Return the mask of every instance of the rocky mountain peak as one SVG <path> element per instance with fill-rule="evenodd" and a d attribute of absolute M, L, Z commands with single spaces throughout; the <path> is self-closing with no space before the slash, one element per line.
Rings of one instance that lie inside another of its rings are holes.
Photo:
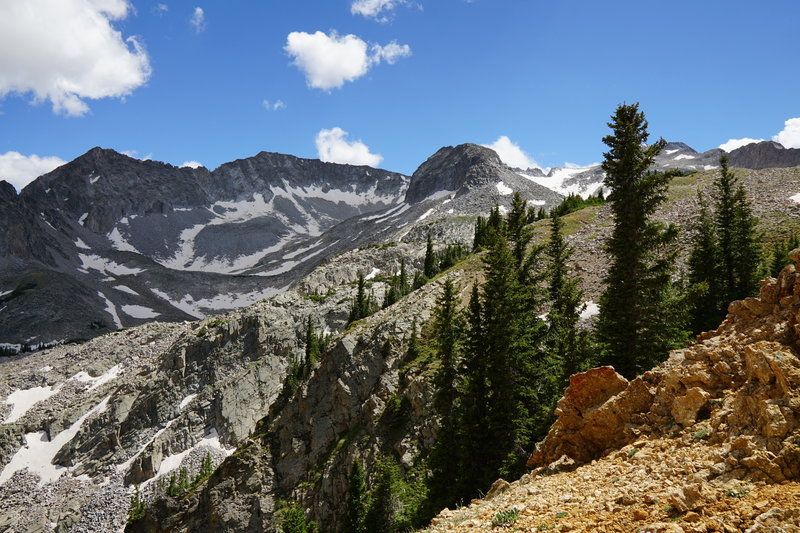
<path fill-rule="evenodd" d="M 458 191 L 463 188 L 473 188 L 485 185 L 495 178 L 500 171 L 508 170 L 494 150 L 475 144 L 468 143 L 455 146 L 443 147 L 425 161 L 413 174 L 406 196 L 406 201 L 410 203 L 416 203 L 438 192 L 445 191 Z"/>
<path fill-rule="evenodd" d="M 670 150 L 671 151 L 678 150 L 682 152 L 686 152 L 695 154 L 699 153 L 688 145 L 682 142 L 668 142 L 664 147 L 662 151 Z"/>
<path fill-rule="evenodd" d="M 6 202 L 13 201 L 17 198 L 17 194 L 14 186 L 10 183 L 4 180 L 0 180 L 0 201 Z"/>
<path fill-rule="evenodd" d="M 769 168 L 782 168 L 800 166 L 800 148 L 786 148 L 777 142 L 771 141 L 760 142 L 748 144 L 730 152 L 729 157 L 731 167 L 756 169 Z"/>

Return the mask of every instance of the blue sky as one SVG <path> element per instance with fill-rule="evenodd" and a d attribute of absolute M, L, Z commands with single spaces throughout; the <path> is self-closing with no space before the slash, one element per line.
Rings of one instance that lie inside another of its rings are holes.
<path fill-rule="evenodd" d="M 209 168 L 265 150 L 345 162 L 368 163 L 409 174 L 441 146 L 469 142 L 491 144 L 507 136 L 499 146 L 505 158 L 530 162 L 545 167 L 600 161 L 609 117 L 618 103 L 639 101 L 649 120 L 651 134 L 706 150 L 734 138 L 778 139 L 800 148 L 800 72 L 798 68 L 800 1 L 776 0 L 762 3 L 714 0 L 673 2 L 572 0 L 291 0 L 172 1 L 128 0 L 8 0 L 0 3 L 0 174 L 20 188 L 30 175 L 76 157 L 97 145 L 178 165 L 196 160 Z"/>

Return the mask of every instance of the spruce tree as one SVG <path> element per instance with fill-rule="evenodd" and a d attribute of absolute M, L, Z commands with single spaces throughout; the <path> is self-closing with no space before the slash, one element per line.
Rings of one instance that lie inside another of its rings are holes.
<path fill-rule="evenodd" d="M 424 262 L 424 275 L 427 279 L 431 279 L 438 273 L 436 257 L 433 245 L 432 237 L 430 233 L 427 234 L 426 251 Z"/>
<path fill-rule="evenodd" d="M 433 333 L 439 366 L 433 380 L 436 390 L 434 397 L 433 406 L 440 419 L 440 428 L 430 456 L 429 464 L 432 471 L 429 487 L 432 499 L 437 500 L 437 504 L 447 505 L 454 495 L 452 491 L 452 481 L 459 475 L 458 446 L 458 425 L 455 415 L 457 366 L 462 325 L 457 306 L 457 294 L 452 282 L 449 278 L 444 284 L 443 291 L 437 302 L 434 318 Z"/>
<path fill-rule="evenodd" d="M 362 273 L 361 275 L 360 273 L 357 284 L 357 293 L 352 305 L 350 314 L 348 320 L 348 325 L 351 323 L 371 315 L 376 309 L 376 304 L 374 298 L 366 293 L 366 281 Z"/>
<path fill-rule="evenodd" d="M 364 472 L 360 461 L 356 459 L 353 462 L 348 478 L 348 487 L 345 523 L 344 530 L 345 533 L 367 533 L 365 526 L 368 500 Z"/>
<path fill-rule="evenodd" d="M 602 140 L 609 148 L 602 165 L 606 175 L 604 186 L 610 190 L 608 199 L 614 218 L 614 228 L 605 248 L 610 257 L 610 264 L 605 280 L 606 287 L 600 298 L 600 311 L 597 322 L 597 335 L 603 350 L 604 362 L 612 365 L 625 376 L 632 377 L 666 357 L 668 350 L 677 346 L 683 339 L 680 329 L 675 327 L 676 309 L 670 293 L 670 278 L 675 268 L 676 252 L 674 247 L 677 231 L 673 225 L 665 226 L 653 220 L 653 214 L 665 198 L 670 177 L 648 170 L 665 143 L 662 139 L 647 147 L 647 122 L 637 104 L 619 106 L 608 125 L 613 132 Z"/>
<path fill-rule="evenodd" d="M 551 408 L 567 383 L 569 376 L 584 370 L 589 358 L 589 346 L 588 334 L 578 328 L 581 313 L 585 307 L 582 291 L 579 286 L 579 279 L 570 275 L 568 264 L 574 251 L 565 241 L 563 235 L 563 221 L 558 214 L 554 213 L 551 219 L 551 235 L 545 251 L 549 262 L 547 275 L 549 279 L 548 290 L 551 306 L 548 318 L 547 344 L 551 359 L 549 363 L 555 365 L 557 371 L 545 377 L 550 379 L 549 401 L 545 403 Z"/>
<path fill-rule="evenodd" d="M 319 335 L 317 335 L 310 316 L 309 315 L 307 322 L 305 340 L 305 373 L 307 376 L 312 365 L 320 359 L 321 351 L 321 340 Z"/>
<path fill-rule="evenodd" d="M 760 259 L 760 251 L 755 230 L 756 222 L 744 189 L 739 183 L 735 173 L 730 169 L 727 153 L 720 157 L 720 173 L 713 183 L 716 190 L 715 205 L 715 219 L 719 242 L 719 257 L 722 275 L 720 285 L 722 297 L 721 301 L 724 308 L 732 301 L 750 296 L 756 289 L 758 277 L 757 273 Z"/>
<path fill-rule="evenodd" d="M 399 495 L 397 490 L 400 474 L 397 464 L 390 458 L 386 457 L 380 460 L 377 465 L 375 475 L 375 480 L 370 494 L 368 510 L 364 522 L 365 530 L 369 532 L 384 532 L 388 533 L 396 531 L 397 520 L 396 515 L 400 507 Z"/>
<path fill-rule="evenodd" d="M 703 197 L 700 191 L 698 191 L 699 214 L 694 224 L 694 233 L 688 263 L 689 298 L 692 306 L 690 327 L 695 334 L 716 328 L 724 317 L 723 304 L 720 292 L 721 284 L 719 263 L 720 255 L 715 225 L 709 212 L 708 204 Z"/>

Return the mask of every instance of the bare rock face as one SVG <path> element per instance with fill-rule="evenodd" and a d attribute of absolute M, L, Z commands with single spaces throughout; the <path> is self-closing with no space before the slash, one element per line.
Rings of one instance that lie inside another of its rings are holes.
<path fill-rule="evenodd" d="M 796 341 L 800 335 L 800 276 L 794 264 L 785 268 L 777 277 L 763 281 L 759 297 L 732 302 L 726 319 L 718 329 L 698 335 L 698 342 L 685 349 L 672 352 L 667 361 L 629 383 L 607 366 L 573 376 L 556 411 L 558 418 L 545 439 L 537 445 L 529 461 L 531 467 L 545 467 L 565 456 L 582 465 L 641 438 L 671 436 L 687 431 L 696 441 L 705 440 L 719 446 L 726 463 L 724 470 L 733 478 L 774 483 L 800 478 L 800 365 Z M 691 500 L 701 497 L 685 486 L 674 498 L 676 508 L 692 510 Z M 800 250 L 794 250 L 789 256 L 795 261 L 800 260 Z"/>

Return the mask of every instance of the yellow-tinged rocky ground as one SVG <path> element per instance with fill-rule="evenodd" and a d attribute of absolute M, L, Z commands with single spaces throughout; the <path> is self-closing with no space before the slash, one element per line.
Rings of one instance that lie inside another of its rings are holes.
<path fill-rule="evenodd" d="M 532 471 L 511 484 L 499 479 L 484 497 L 461 509 L 442 511 L 432 522 L 429 532 L 484 530 L 620 532 L 717 532 L 777 533 L 800 532 L 800 312 L 800 274 L 793 264 L 774 277 L 763 281 L 759 297 L 731 303 L 726 321 L 715 331 L 702 334 L 694 345 L 672 352 L 667 361 L 629 382 L 607 366 L 573 376 L 556 410 L 557 419 L 544 440 L 536 445 L 529 462 Z M 800 248 L 789 255 L 797 263 L 800 259 Z"/>

